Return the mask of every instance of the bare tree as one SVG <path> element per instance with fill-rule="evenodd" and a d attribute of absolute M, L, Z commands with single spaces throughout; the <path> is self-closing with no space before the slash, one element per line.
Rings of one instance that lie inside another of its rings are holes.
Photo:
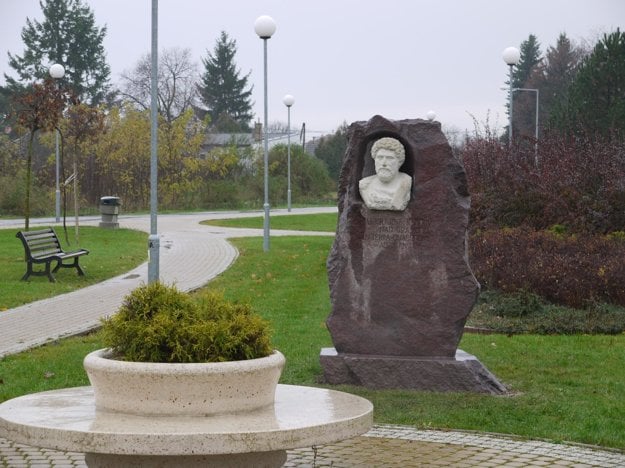
<path fill-rule="evenodd" d="M 192 62 L 190 49 L 173 48 L 162 51 L 159 55 L 158 72 L 158 106 L 159 112 L 169 124 L 174 121 L 190 108 L 193 103 L 197 93 L 195 84 L 198 78 L 197 64 Z M 121 94 L 124 99 L 143 109 L 149 109 L 151 96 L 150 91 L 151 67 L 151 54 L 146 54 L 138 61 L 133 70 L 122 74 L 122 89 Z"/>

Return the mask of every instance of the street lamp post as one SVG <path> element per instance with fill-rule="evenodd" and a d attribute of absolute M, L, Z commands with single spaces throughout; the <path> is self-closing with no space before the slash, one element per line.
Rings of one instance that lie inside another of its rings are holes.
<path fill-rule="evenodd" d="M 287 106 L 288 111 L 287 150 L 287 171 L 288 175 L 287 180 L 288 185 L 287 190 L 287 204 L 288 212 L 291 212 L 291 153 L 290 130 L 291 121 L 290 118 L 290 110 L 295 101 L 292 95 L 286 94 L 283 99 L 283 103 Z"/>
<path fill-rule="evenodd" d="M 151 140 L 150 177 L 150 234 L 148 240 L 148 251 L 149 255 L 148 270 L 148 283 L 153 283 L 159 281 L 160 265 L 160 241 L 157 229 L 158 173 L 158 118 L 158 105 L 157 94 L 158 78 L 158 0 L 152 0 L 151 5 L 151 105 L 150 109 L 151 123 Z"/>
<path fill-rule="evenodd" d="M 263 40 L 264 58 L 264 200 L 263 249 L 265 252 L 269 251 L 269 243 L 270 221 L 269 216 L 270 212 L 269 197 L 268 174 L 268 112 L 267 89 L 267 40 L 271 38 L 276 29 L 276 25 L 273 19 L 269 16 L 264 15 L 257 18 L 254 25 L 255 33 Z"/>
<path fill-rule="evenodd" d="M 509 131 L 508 129 L 509 142 L 510 146 L 512 143 L 513 132 L 512 125 L 513 103 L 513 67 L 519 63 L 520 59 L 520 52 L 517 48 L 513 47 L 507 47 L 503 52 L 502 57 L 505 62 L 509 67 Z"/>
<path fill-rule="evenodd" d="M 55 213 L 56 223 L 60 222 L 61 211 L 60 196 L 60 186 L 59 182 L 60 172 L 59 145 L 59 132 L 57 127 L 55 134 L 55 205 Z M 49 68 L 49 73 L 52 78 L 56 80 L 63 78 L 65 71 L 64 67 L 60 64 L 54 64 Z"/>

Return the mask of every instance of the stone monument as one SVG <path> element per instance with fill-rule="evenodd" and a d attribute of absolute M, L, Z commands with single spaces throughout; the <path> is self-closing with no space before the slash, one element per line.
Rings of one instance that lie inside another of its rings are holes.
<path fill-rule="evenodd" d="M 327 324 L 335 347 L 322 349 L 320 358 L 327 383 L 361 385 L 371 388 L 409 388 L 439 391 L 465 391 L 504 393 L 506 388 L 474 357 L 457 349 L 468 316 L 477 299 L 480 288 L 467 262 L 467 227 L 470 202 L 465 173 L 461 163 L 455 158 L 438 122 L 415 120 L 390 121 L 378 115 L 366 122 L 353 122 L 348 131 L 349 144 L 344 157 L 339 183 L 339 220 L 335 240 L 327 262 L 332 309 Z"/>

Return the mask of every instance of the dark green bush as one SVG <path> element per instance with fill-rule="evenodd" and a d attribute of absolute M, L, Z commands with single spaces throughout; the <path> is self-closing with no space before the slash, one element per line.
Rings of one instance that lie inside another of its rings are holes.
<path fill-rule="evenodd" d="M 268 322 L 253 313 L 249 305 L 228 302 L 220 295 L 214 292 L 204 292 L 191 296 L 172 287 L 156 282 L 137 288 L 129 294 L 116 314 L 104 320 L 102 329 L 103 341 L 106 346 L 112 348 L 116 357 L 126 361 L 149 362 L 218 362 L 251 359 L 267 356 L 272 352 Z"/>
<path fill-rule="evenodd" d="M 618 334 L 625 331 L 625 309 L 603 303 L 590 303 L 586 308 L 580 309 L 558 306 L 540 301 L 535 296 L 525 293 L 517 293 L 510 295 L 492 291 L 485 291 L 480 296 L 480 300 L 471 313 L 467 323 L 471 326 L 499 333 L 512 334 L 530 333 L 535 334 Z M 524 306 L 520 315 L 518 307 L 519 302 Z"/>
<path fill-rule="evenodd" d="M 525 317 L 535 313 L 541 313 L 543 310 L 543 306 L 541 298 L 536 294 L 522 290 L 518 290 L 510 294 L 504 295 L 499 298 L 497 310 L 498 315 L 505 317 Z"/>

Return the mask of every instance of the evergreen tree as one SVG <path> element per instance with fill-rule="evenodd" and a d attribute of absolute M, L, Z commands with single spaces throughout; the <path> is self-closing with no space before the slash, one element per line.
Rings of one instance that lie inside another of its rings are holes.
<path fill-rule="evenodd" d="M 535 132 L 536 98 L 535 93 L 524 91 L 515 91 L 513 94 L 513 133 L 516 137 L 524 135 L 527 136 L 534 136 Z M 540 46 L 535 35 L 530 34 L 527 40 L 522 42 L 520 48 L 520 62 L 513 68 L 512 77 L 512 88 L 530 88 L 528 82 L 540 63 L 541 59 L 540 54 Z"/>
<path fill-rule="evenodd" d="M 548 47 L 545 55 L 534 68 L 524 85 L 528 89 L 537 89 L 539 93 L 539 125 L 540 129 L 550 125 L 550 116 L 557 102 L 565 96 L 577 72 L 579 64 L 584 54 L 584 50 L 580 47 L 575 47 L 565 33 L 561 33 L 555 46 Z M 535 133 L 536 105 L 536 95 L 530 92 L 518 91 L 515 95 L 514 110 L 515 116 L 515 130 L 517 134 L 533 137 Z"/>
<path fill-rule="evenodd" d="M 618 29 L 613 33 L 604 35 L 603 39 L 596 44 L 591 54 L 584 58 L 566 97 L 559 102 L 553 114 L 553 120 L 556 126 L 562 129 L 575 131 L 582 130 L 587 132 L 605 134 L 614 130 L 625 131 L 625 33 Z"/>
<path fill-rule="evenodd" d="M 234 120 L 242 129 L 249 130 L 249 122 L 253 119 L 251 98 L 252 88 L 246 89 L 249 76 L 251 72 L 241 77 L 234 60 L 237 49 L 235 40 L 229 38 L 226 32 L 222 31 L 212 54 L 209 51 L 206 59 L 202 59 L 205 69 L 198 87 L 203 103 L 207 106 L 213 122 Z"/>
<path fill-rule="evenodd" d="M 103 102 L 109 89 L 110 68 L 106 62 L 103 40 L 106 34 L 106 27 L 98 28 L 95 24 L 94 15 L 88 6 L 82 4 L 82 0 L 41 0 L 40 3 L 44 16 L 43 22 L 27 19 L 21 35 L 26 49 L 22 56 L 9 54 L 9 65 L 17 72 L 18 80 L 4 74 L 9 89 L 16 90 L 35 81 L 44 79 L 48 76 L 50 64 L 59 63 L 65 67 L 65 75 L 62 81 L 63 85 L 69 87 L 81 101 L 92 104 L 98 104 Z"/>
<path fill-rule="evenodd" d="M 579 64 L 584 54 L 582 49 L 573 45 L 564 32 L 558 38 L 556 45 L 549 47 L 542 62 L 536 68 L 528 82 L 528 87 L 539 89 L 540 93 L 540 121 L 542 126 L 548 123 L 550 114 L 556 103 L 564 97 L 577 72 Z"/>
<path fill-rule="evenodd" d="M 0 86 L 0 132 L 4 132 L 9 125 L 10 111 L 11 113 L 10 104 L 10 93 L 8 89 L 4 87 Z"/>
<path fill-rule="evenodd" d="M 536 37 L 532 34 L 530 34 L 527 40 L 523 41 L 520 47 L 520 61 L 514 68 L 512 75 L 512 82 L 513 88 L 520 88 L 525 87 L 527 81 L 531 75 L 534 69 L 539 63 L 541 58 L 540 45 Z"/>

